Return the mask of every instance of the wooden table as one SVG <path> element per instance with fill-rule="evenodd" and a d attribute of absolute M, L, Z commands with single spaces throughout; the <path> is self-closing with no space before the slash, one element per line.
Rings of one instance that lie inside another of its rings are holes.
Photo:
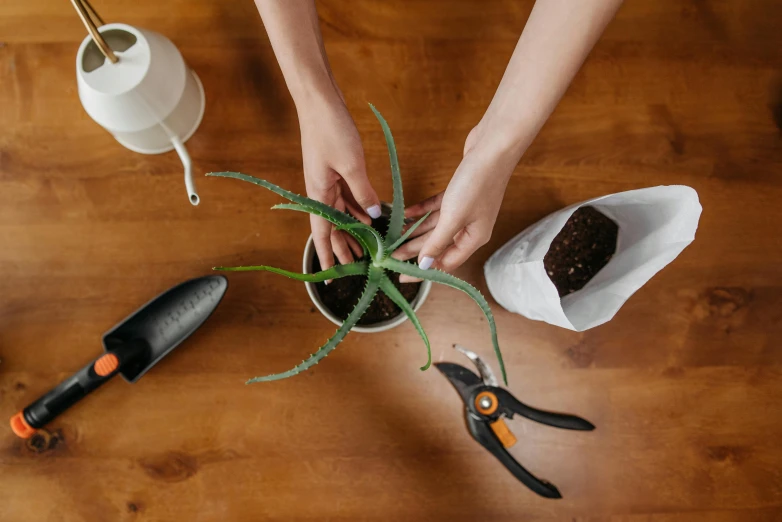
<path fill-rule="evenodd" d="M 551 502 L 529 493 L 466 435 L 456 394 L 437 371 L 418 372 L 426 355 L 410 324 L 380 335 L 353 334 L 316 370 L 279 383 L 244 386 L 247 377 L 288 369 L 317 347 L 335 328 L 314 310 L 302 285 L 270 274 L 235 274 L 220 309 L 193 338 L 133 386 L 116 379 L 58 419 L 32 445 L 0 428 L 0 521 L 308 521 L 341 520 L 471 521 L 752 522 L 782 520 L 782 243 L 778 227 L 782 217 L 782 33 L 779 29 L 782 6 L 777 0 L 726 1 L 634 0 L 625 5 L 514 174 L 492 240 L 458 274 L 485 289 L 481 268 L 488 255 L 519 231 L 557 208 L 598 195 L 662 184 L 686 184 L 698 190 L 704 209 L 696 241 L 680 257 L 635 295 L 609 324 L 580 334 L 524 319 L 493 304 L 515 394 L 534 405 L 581 414 L 599 427 L 594 433 L 563 432 L 519 420 L 511 424 L 522 442 L 512 451 L 528 468 L 559 485 L 565 499 Z M 202 205 L 188 205 L 176 155 L 141 156 L 124 149 L 86 116 L 77 98 L 73 59 L 85 31 L 65 0 L 8 1 L 0 5 L 0 415 L 9 416 L 100 353 L 100 335 L 157 292 L 219 264 L 266 263 L 296 269 L 309 231 L 306 217 L 267 210 L 280 198 L 237 181 L 198 177 Z M 379 194 L 390 198 L 389 170 L 382 134 L 365 101 L 382 109 L 396 135 L 409 201 L 443 190 L 458 163 L 465 136 L 487 105 L 533 2 L 518 0 L 325 0 L 319 6 L 328 53 L 364 141 L 368 167 Z M 205 83 L 207 114 L 188 146 L 198 172 L 240 169 L 303 192 L 297 118 L 252 1 L 95 0 L 103 17 L 159 31 L 173 40 Z M 435 288 L 420 315 L 438 358 L 456 360 L 448 345 L 456 340 L 489 354 L 486 324 L 467 298 L 448 288 Z"/>

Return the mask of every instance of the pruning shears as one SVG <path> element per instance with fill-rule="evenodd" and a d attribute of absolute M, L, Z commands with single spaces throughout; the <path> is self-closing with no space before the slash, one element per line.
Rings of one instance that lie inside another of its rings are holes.
<path fill-rule="evenodd" d="M 465 417 L 468 430 L 473 438 L 493 455 L 520 481 L 538 495 L 548 498 L 562 498 L 559 490 L 550 482 L 536 477 L 519 464 L 507 450 L 518 441 L 504 422 L 505 418 L 510 419 L 517 414 L 539 423 L 563 429 L 586 431 L 594 430 L 595 426 L 588 421 L 576 416 L 539 410 L 521 402 L 505 389 L 500 387 L 497 379 L 489 366 L 475 353 L 459 345 L 453 347 L 469 358 L 477 368 L 480 376 L 458 364 L 446 362 L 435 363 L 436 367 L 449 381 L 460 395 L 465 406 Z"/>

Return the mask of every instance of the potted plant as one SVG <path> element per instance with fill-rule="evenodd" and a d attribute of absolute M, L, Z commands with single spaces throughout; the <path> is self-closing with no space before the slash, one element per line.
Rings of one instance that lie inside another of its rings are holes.
<path fill-rule="evenodd" d="M 305 281 L 305 286 L 309 296 L 316 308 L 330 321 L 339 327 L 346 320 L 355 303 L 359 300 L 366 283 L 366 276 L 337 278 L 328 285 L 324 282 L 313 282 Z M 408 320 L 408 316 L 395 302 L 384 293 L 378 292 L 365 313 L 351 331 L 363 333 L 379 333 L 399 326 Z M 391 272 L 388 277 L 416 312 L 421 308 L 431 290 L 432 282 L 427 280 L 417 283 L 399 283 L 399 273 Z M 314 274 L 321 270 L 312 235 L 310 235 L 305 246 L 302 267 L 304 274 Z M 372 227 L 383 235 L 387 234 L 390 217 L 391 207 L 386 203 L 381 204 L 382 214 L 378 219 L 372 220 Z"/>
<path fill-rule="evenodd" d="M 311 246 L 305 254 L 304 273 L 297 273 L 265 265 L 234 267 L 216 267 L 215 270 L 236 271 L 268 271 L 310 284 L 354 276 L 364 277 L 366 282 L 358 302 L 341 322 L 336 333 L 312 355 L 288 371 L 250 379 L 248 383 L 278 380 L 294 376 L 314 366 L 331 352 L 359 322 L 380 292 L 402 310 L 417 330 L 427 349 L 427 362 L 420 370 L 426 370 L 431 364 L 431 350 L 428 338 L 415 313 L 415 307 L 421 305 L 429 288 L 423 285 L 414 299 L 410 303 L 391 279 L 403 274 L 415 277 L 427 282 L 436 282 L 462 291 L 472 298 L 486 316 L 495 353 L 505 382 L 507 377 L 498 342 L 494 318 L 487 302 L 480 292 L 470 284 L 454 276 L 436 269 L 423 270 L 413 263 L 396 260 L 391 255 L 429 215 L 424 216 L 404 231 L 404 204 L 402 184 L 394 141 L 386 121 L 374 107 L 370 106 L 381 125 L 389 152 L 393 185 L 393 199 L 386 232 L 360 222 L 351 216 L 322 203 L 286 190 L 265 180 L 237 172 L 219 172 L 206 175 L 238 179 L 266 188 L 291 202 L 276 205 L 271 208 L 298 211 L 316 215 L 327 220 L 356 239 L 364 250 L 364 256 L 355 262 L 318 271 L 313 263 L 306 260 L 314 258 Z M 320 295 L 317 287 L 307 287 L 317 306 Z M 385 327 L 393 327 L 390 322 Z"/>

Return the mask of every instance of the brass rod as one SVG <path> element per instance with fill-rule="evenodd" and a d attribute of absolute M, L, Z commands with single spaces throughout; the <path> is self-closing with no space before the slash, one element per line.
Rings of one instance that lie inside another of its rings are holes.
<path fill-rule="evenodd" d="M 97 13 L 88 0 L 81 0 L 81 1 L 89 12 L 90 16 L 97 26 L 98 27 L 105 25 L 105 23 L 98 13 Z"/>
<path fill-rule="evenodd" d="M 103 38 L 82 2 L 89 4 L 86 0 L 71 0 L 71 2 L 77 11 L 78 14 L 90 35 L 104 56 L 112 63 L 117 63 L 118 58 Z M 90 10 L 97 15 L 90 5 Z M 99 17 L 96 18 L 100 21 Z"/>

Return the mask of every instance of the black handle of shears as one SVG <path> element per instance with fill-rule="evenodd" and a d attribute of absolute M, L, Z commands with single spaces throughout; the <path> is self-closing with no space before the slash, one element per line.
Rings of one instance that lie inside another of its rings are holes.
<path fill-rule="evenodd" d="M 561 495 L 558 489 L 552 484 L 536 477 L 518 463 L 506 449 L 491 429 L 488 422 L 478 419 L 466 410 L 466 422 L 471 436 L 494 456 L 520 481 L 531 490 L 544 498 L 560 499 Z"/>
<path fill-rule="evenodd" d="M 522 403 L 506 390 L 501 388 L 497 388 L 493 390 L 497 397 L 501 405 L 514 413 L 539 423 L 563 429 L 586 431 L 590 431 L 595 429 L 594 425 L 588 421 L 577 416 L 540 410 Z"/>

